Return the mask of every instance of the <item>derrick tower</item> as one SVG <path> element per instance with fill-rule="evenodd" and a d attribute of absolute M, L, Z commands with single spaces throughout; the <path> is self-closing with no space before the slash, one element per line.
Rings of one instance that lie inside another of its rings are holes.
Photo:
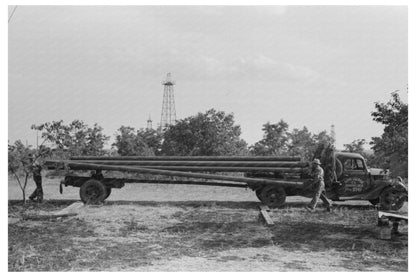
<path fill-rule="evenodd" d="M 153 129 L 152 126 L 152 120 L 150 114 L 149 117 L 147 121 L 147 125 L 146 129 L 148 130 Z"/>
<path fill-rule="evenodd" d="M 333 144 L 335 145 L 336 141 L 335 125 L 333 123 L 331 126 L 330 136 L 332 139 Z"/>
<path fill-rule="evenodd" d="M 171 75 L 172 74 L 168 73 L 166 78 L 163 82 L 162 80 L 162 85 L 164 86 L 164 90 L 162 108 L 160 125 L 160 129 L 163 131 L 165 129 L 169 126 L 175 124 L 176 118 L 176 114 L 174 96 L 174 91 L 173 86 L 176 84 L 172 81 L 171 76 Z"/>

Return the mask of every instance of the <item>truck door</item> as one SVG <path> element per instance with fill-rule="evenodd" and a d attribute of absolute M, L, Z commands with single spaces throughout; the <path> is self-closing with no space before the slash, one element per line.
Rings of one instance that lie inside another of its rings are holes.
<path fill-rule="evenodd" d="M 340 192 L 340 197 L 345 196 L 350 196 L 358 194 L 363 193 L 368 189 L 369 185 L 368 171 L 363 160 L 359 158 L 351 157 L 345 157 L 341 160 L 342 164 L 343 170 L 340 181 L 342 185 L 342 188 Z"/>

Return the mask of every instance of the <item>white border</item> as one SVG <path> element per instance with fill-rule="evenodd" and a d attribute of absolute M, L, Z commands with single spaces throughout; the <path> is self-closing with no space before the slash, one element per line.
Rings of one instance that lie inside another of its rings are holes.
<path fill-rule="evenodd" d="M 416 84 L 415 79 L 416 75 L 415 64 L 416 58 L 415 53 L 416 45 L 415 41 L 416 29 L 416 6 L 415 1 L 396 0 L 394 1 L 370 1 L 366 0 L 336 1 L 267 1 L 263 0 L 251 1 L 234 1 L 226 0 L 194 1 L 190 0 L 174 1 L 134 1 L 130 0 L 110 1 L 106 0 L 98 1 L 85 0 L 67 1 L 47 1 L 8 1 L 2 5 L 1 18 L 2 16 L 1 33 L 3 40 L 1 45 L 2 61 L 2 91 L 0 94 L 0 107 L 2 130 L 7 130 L 8 126 L 8 97 L 7 93 L 8 89 L 8 73 L 7 62 L 8 58 L 7 49 L 7 33 L 8 5 L 164 5 L 168 4 L 183 5 L 289 5 L 407 5 L 409 9 L 409 34 L 408 38 L 409 42 L 408 54 L 409 66 L 408 77 L 409 75 L 409 91 L 411 91 Z M 9 135 L 3 131 L 2 137 L 3 145 L 0 149 L 2 156 L 1 165 L 1 169 L 3 184 L 0 188 L 1 194 L 5 199 L 2 206 L 2 217 L 4 224 L 1 229 L 1 266 L 2 272 L 7 272 L 8 268 L 7 259 L 7 229 L 5 221 L 7 220 L 7 182 L 6 159 L 7 154 L 5 144 Z M 409 103 L 410 107 L 409 114 L 410 118 L 409 135 L 409 142 L 414 141 L 414 116 L 413 105 L 416 98 L 409 92 Z M 394 273 L 392 274 L 408 275 L 415 272 L 415 265 L 410 261 L 414 261 L 414 240 L 412 236 L 409 236 L 409 273 Z M 414 211 L 415 206 L 412 202 L 414 197 L 412 197 L 413 189 L 410 184 L 409 209 L 409 215 L 412 216 Z M 414 150 L 413 145 L 409 145 L 409 168 L 413 168 Z M 195 276 L 196 273 L 169 273 L 170 276 Z M 353 273 L 356 274 L 377 274 L 377 276 L 389 276 L 393 273 L 385 272 L 387 273 Z M 232 273 L 236 276 L 252 276 L 259 273 Z M 206 276 L 214 274 L 227 275 L 231 273 L 197 273 Z M 415 224 L 411 218 L 409 225 L 409 230 L 413 230 Z M 409 170 L 409 183 L 413 180 L 413 172 Z M 277 273 L 260 273 L 261 275 L 274 276 Z M 158 273 L 139 273 L 147 275 L 158 275 Z M 312 273 L 314 275 L 322 276 L 322 273 Z M 80 273 L 86 276 L 93 273 Z M 107 275 L 110 273 L 96 273 L 102 275 Z M 136 277 L 138 273 L 124 273 L 122 274 L 135 274 Z M 333 275 L 333 273 L 323 273 L 325 275 Z M 46 273 L 29 273 L 37 275 Z M 308 274 L 310 277 L 310 272 L 297 274 Z M 336 273 L 344 275 L 351 273 Z"/>

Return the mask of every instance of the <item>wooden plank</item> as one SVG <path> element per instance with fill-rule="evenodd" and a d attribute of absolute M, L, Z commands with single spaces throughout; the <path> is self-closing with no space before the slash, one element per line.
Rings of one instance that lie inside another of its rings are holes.
<path fill-rule="evenodd" d="M 378 218 L 385 217 L 387 217 L 389 219 L 404 220 L 408 221 L 408 216 L 407 216 L 391 213 L 379 211 L 378 214 Z"/>
<path fill-rule="evenodd" d="M 39 215 L 33 214 L 27 214 L 22 216 L 23 219 L 26 220 L 46 220 L 60 218 L 75 216 L 78 214 L 76 213 L 68 213 L 66 214 L 51 214 L 43 215 L 37 214 Z"/>
<path fill-rule="evenodd" d="M 266 225 L 271 226 L 275 225 L 269 214 L 268 215 L 268 211 L 270 211 L 270 208 L 268 206 L 264 205 L 260 205 L 259 207 L 260 211 L 260 215 L 264 221 Z"/>

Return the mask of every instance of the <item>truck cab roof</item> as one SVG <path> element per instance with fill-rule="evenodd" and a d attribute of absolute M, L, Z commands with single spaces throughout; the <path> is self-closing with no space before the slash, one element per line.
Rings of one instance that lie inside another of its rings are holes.
<path fill-rule="evenodd" d="M 348 152 L 344 152 L 340 151 L 339 152 L 335 152 L 335 156 L 338 157 L 340 156 L 348 158 L 357 158 L 364 159 L 362 155 L 357 153 Z"/>

